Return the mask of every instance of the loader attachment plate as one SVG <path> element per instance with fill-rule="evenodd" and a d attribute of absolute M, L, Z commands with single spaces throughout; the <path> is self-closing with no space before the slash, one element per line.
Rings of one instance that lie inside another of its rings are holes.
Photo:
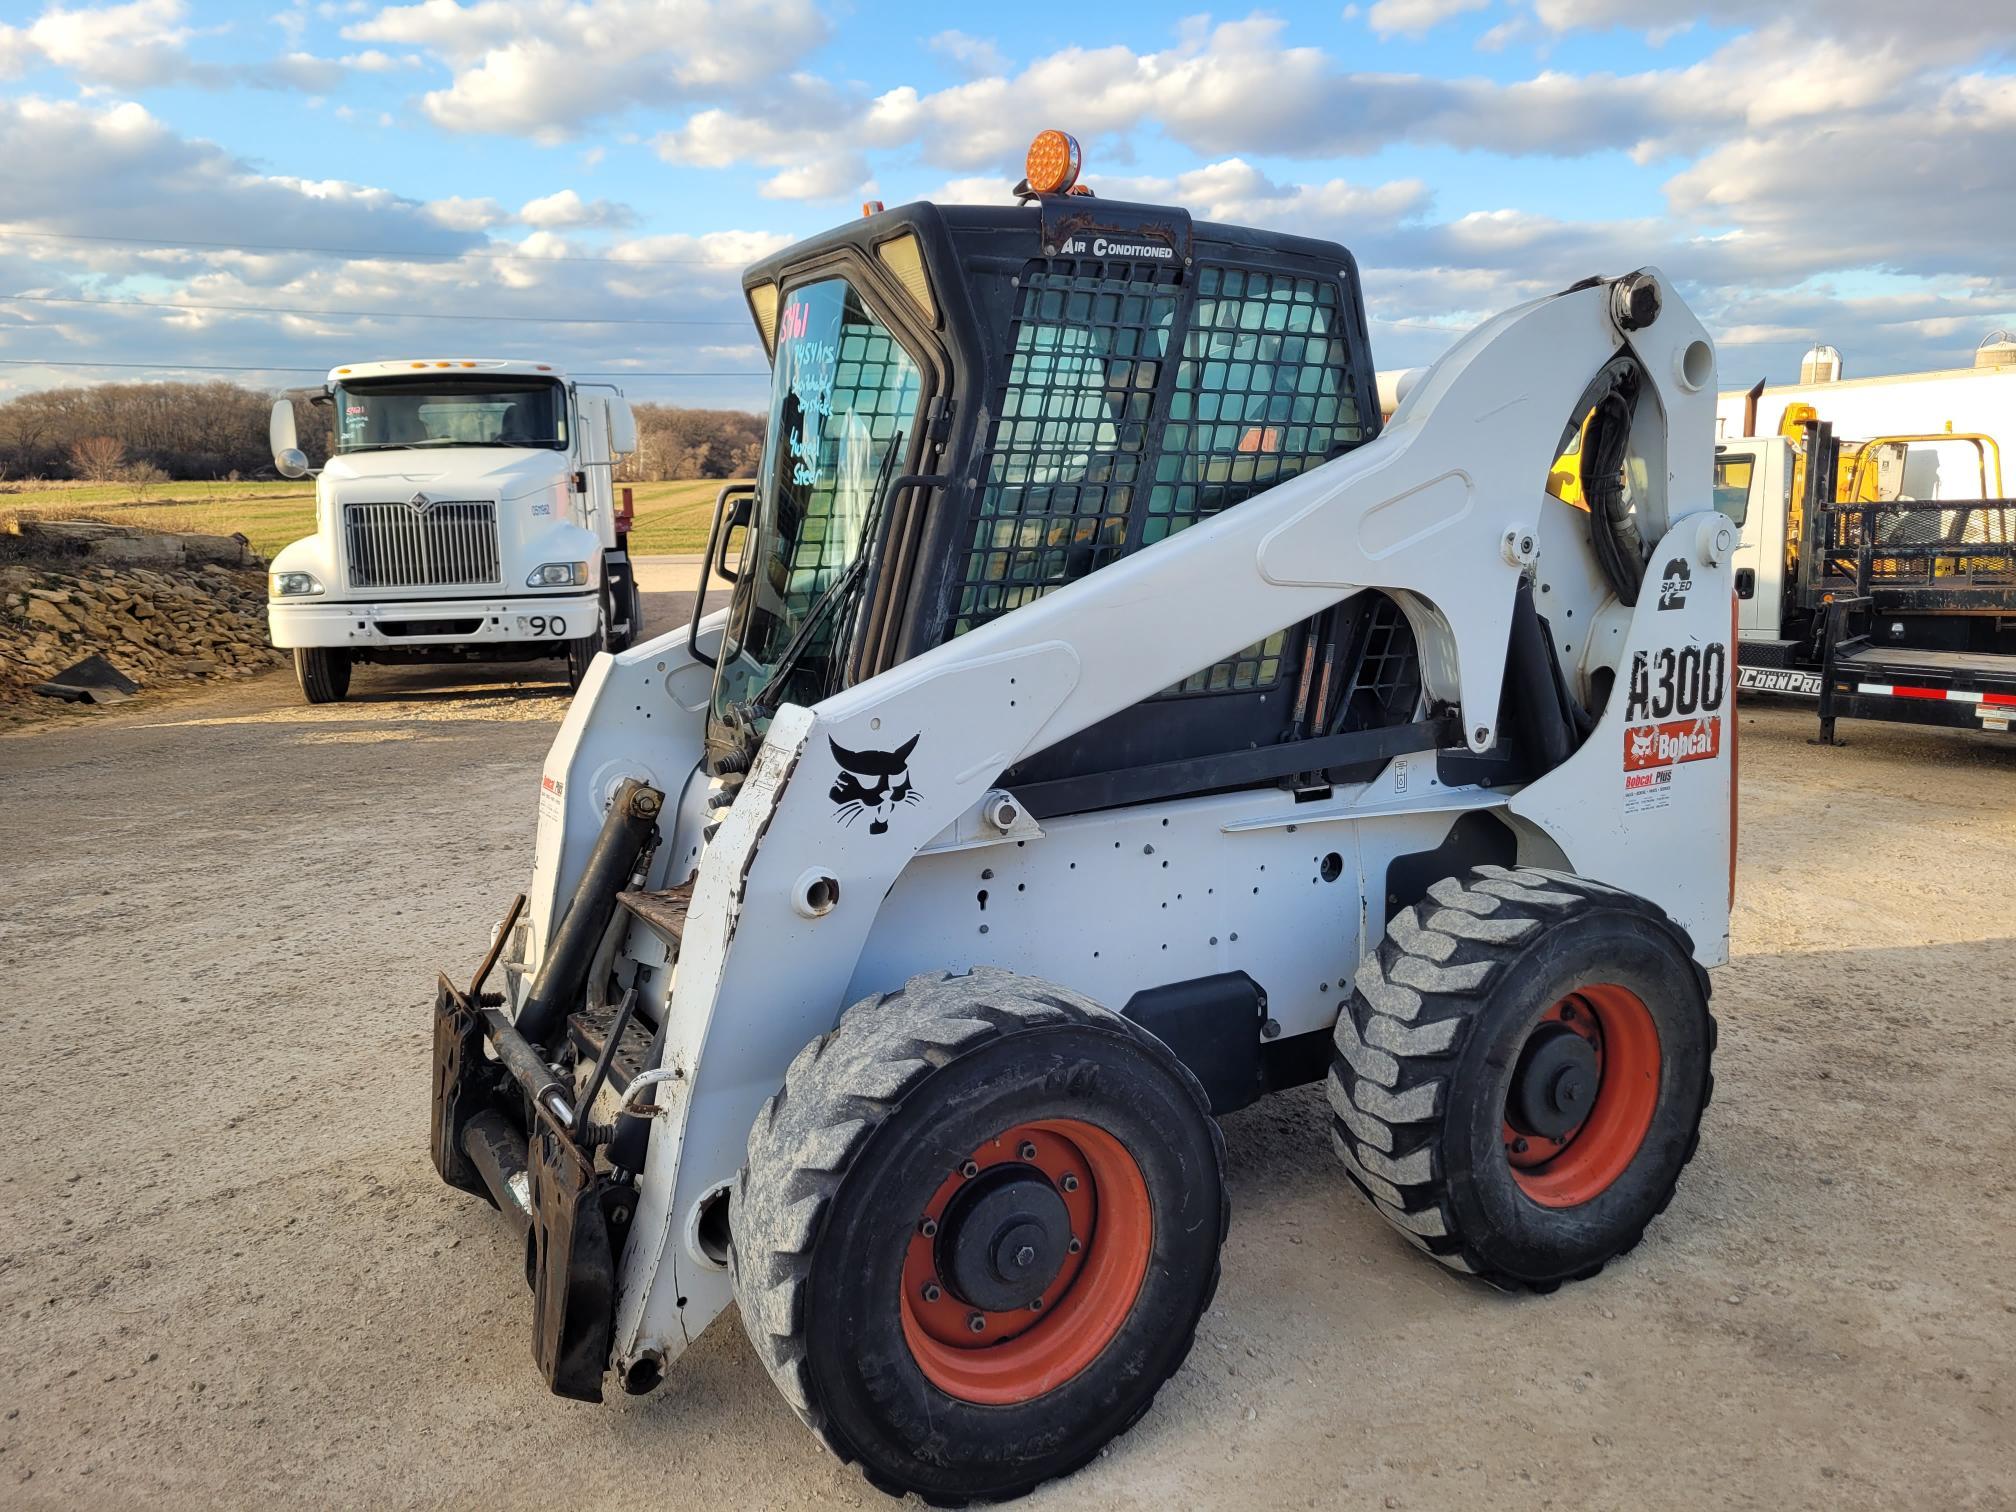
<path fill-rule="evenodd" d="M 470 1118 L 487 1105 L 489 1088 L 482 1046 L 482 1023 L 475 1010 L 444 974 L 438 980 L 433 1025 L 433 1096 L 431 1100 L 430 1145 L 433 1161 L 445 1184 L 487 1198 L 491 1197 L 463 1149 L 463 1133 Z"/>
<path fill-rule="evenodd" d="M 527 1279 L 533 1291 L 533 1353 L 552 1392 L 578 1400 L 601 1402 L 614 1320 L 617 1258 L 630 1215 L 630 1193 L 596 1172 L 592 1151 L 582 1151 L 544 1109 L 538 1111 L 530 1145 L 531 1237 L 527 1253 Z"/>

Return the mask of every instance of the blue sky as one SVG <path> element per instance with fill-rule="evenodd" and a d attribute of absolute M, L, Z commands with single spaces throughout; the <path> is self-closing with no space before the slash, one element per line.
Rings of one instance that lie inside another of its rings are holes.
<path fill-rule="evenodd" d="M 2016 5 L 1991 0 L 1394 0 L 1196 12 L 1047 2 L 984 9 L 809 0 L 130 0 L 121 4 L 11 2 L 0 5 L 0 389 L 179 374 L 202 367 L 263 387 L 307 380 L 306 370 L 369 357 L 483 352 L 549 356 L 574 370 L 621 373 L 632 396 L 697 404 L 756 405 L 765 385 L 734 277 L 741 263 L 857 212 L 862 198 L 1004 200 L 1032 131 L 1061 125 L 1087 142 L 1089 180 L 1101 193 L 1184 203 L 1197 214 L 1335 237 L 1359 256 L 1381 368 L 1422 363 L 1481 315 L 1585 275 L 1657 262 L 1675 276 L 1721 340 L 1724 383 L 1789 378 L 1815 338 L 1843 348 L 1851 375 L 1964 364 L 1981 335 L 2016 318 Z"/>

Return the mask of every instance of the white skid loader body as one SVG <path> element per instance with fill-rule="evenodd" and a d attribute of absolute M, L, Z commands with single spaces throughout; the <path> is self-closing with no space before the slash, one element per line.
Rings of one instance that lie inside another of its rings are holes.
<path fill-rule="evenodd" d="M 1604 882 L 1654 901 L 1686 930 L 1703 967 L 1726 959 L 1733 815 L 1732 522 L 1712 509 L 1714 362 L 1704 330 L 1661 277 L 1664 310 L 1648 328 L 1620 330 L 1606 284 L 1548 296 L 1486 321 L 1442 357 L 1375 440 L 810 707 L 781 706 L 745 782 L 713 832 L 701 757 L 710 675 L 680 631 L 595 663 L 545 763 L 525 971 L 529 975 L 574 887 L 618 783 L 642 777 L 667 796 L 650 887 L 695 883 L 675 970 L 649 970 L 642 991 L 666 1029 L 656 1118 L 620 1280 L 612 1367 L 661 1366 L 700 1334 L 731 1298 L 729 1275 L 701 1217 L 741 1166 L 752 1123 L 798 1049 L 833 1026 L 845 1006 L 922 970 L 994 965 L 1050 980 L 1116 1007 L 1145 980 L 1172 981 L 1264 963 L 1273 1033 L 1326 1029 L 1387 924 L 1383 879 L 1392 858 L 1430 849 L 1464 811 L 1493 811 L 1517 836 L 1518 860 Z M 1563 671 L 1580 688 L 1615 683 L 1593 732 L 1564 764 L 1520 789 L 1442 783 L 1434 750 L 1395 753 L 1377 777 L 1305 803 L 1285 788 L 1252 789 L 1034 821 L 998 783 L 1014 763 L 1363 588 L 1389 593 L 1414 627 L 1428 699 L 1453 705 L 1473 752 L 1498 740 L 1509 620 L 1521 576 L 1531 576 Z M 1646 476 L 1634 503 L 1652 565 L 1634 608 L 1620 604 L 1590 554 L 1590 517 L 1543 491 L 1564 427 L 1592 375 L 1628 345 L 1646 374 L 1632 439 Z M 869 810 L 835 801 L 843 755 L 879 752 L 904 772 Z M 667 946 L 639 925 L 622 944 L 623 959 L 663 967 Z"/>

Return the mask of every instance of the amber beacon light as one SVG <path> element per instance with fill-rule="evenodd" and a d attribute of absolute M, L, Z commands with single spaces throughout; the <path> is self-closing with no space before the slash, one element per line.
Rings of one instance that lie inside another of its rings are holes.
<path fill-rule="evenodd" d="M 1039 194 L 1059 194 L 1069 192 L 1077 180 L 1082 168 L 1081 146 L 1074 137 L 1060 130 L 1047 129 L 1038 133 L 1030 145 L 1025 161 L 1025 177 L 1030 191 Z"/>

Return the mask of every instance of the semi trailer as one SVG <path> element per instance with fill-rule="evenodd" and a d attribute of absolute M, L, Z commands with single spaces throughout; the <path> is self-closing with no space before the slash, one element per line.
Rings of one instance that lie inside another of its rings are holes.
<path fill-rule="evenodd" d="M 333 424 L 329 461 L 313 470 L 299 444 L 294 403 L 284 397 L 272 407 L 271 440 L 277 469 L 286 477 L 315 476 L 316 533 L 283 548 L 270 566 L 268 616 L 273 646 L 291 651 L 300 693 L 311 704 L 343 699 L 355 664 L 560 658 L 574 688 L 599 650 L 623 650 L 642 630 L 641 601 L 628 551 L 629 503 L 613 482 L 615 464 L 636 449 L 635 419 L 615 386 L 573 380 L 552 364 L 526 360 L 458 358 L 361 362 L 333 368 L 315 400 Z"/>
<path fill-rule="evenodd" d="M 1778 435 L 1735 437 L 1716 446 L 1715 485 L 1721 508 L 1743 524 L 1737 563 L 1739 686 L 1746 691 L 1813 700 L 1824 744 L 1834 744 L 1843 717 L 2008 733 L 2016 722 L 2016 505 L 2003 486 L 1999 443 L 1992 434 L 1939 431 L 1845 441 L 1809 405 L 1787 409 Z"/>

